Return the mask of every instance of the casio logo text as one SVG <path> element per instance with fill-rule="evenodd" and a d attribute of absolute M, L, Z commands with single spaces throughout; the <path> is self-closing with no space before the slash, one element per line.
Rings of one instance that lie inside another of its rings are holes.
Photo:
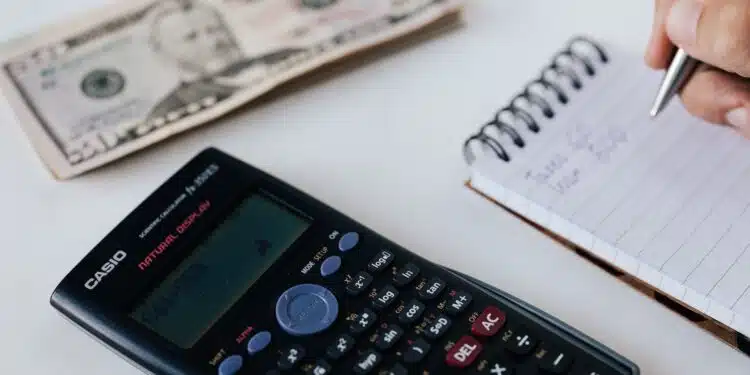
<path fill-rule="evenodd" d="M 113 254 L 111 258 L 101 266 L 99 270 L 94 273 L 93 277 L 89 278 L 84 284 L 86 288 L 90 290 L 94 290 L 98 286 L 102 280 L 106 277 L 113 271 L 114 271 L 118 264 L 127 257 L 127 252 L 120 250 Z"/>

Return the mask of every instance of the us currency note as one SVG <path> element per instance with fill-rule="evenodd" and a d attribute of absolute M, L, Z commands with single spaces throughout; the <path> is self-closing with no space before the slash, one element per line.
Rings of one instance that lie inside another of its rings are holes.
<path fill-rule="evenodd" d="M 464 0 L 128 0 L 87 14 L 60 25 L 55 25 L 23 39 L 2 52 L 1 90 L 42 161 L 57 179 L 68 179 L 116 160 L 186 130 L 214 120 L 289 80 L 358 51 L 371 48 L 392 39 L 415 32 L 449 15 L 460 12 Z"/>

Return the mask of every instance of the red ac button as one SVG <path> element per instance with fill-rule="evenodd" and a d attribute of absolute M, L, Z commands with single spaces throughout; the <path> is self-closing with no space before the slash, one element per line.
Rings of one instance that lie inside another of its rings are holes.
<path fill-rule="evenodd" d="M 478 317 L 473 324 L 471 330 L 474 335 L 487 337 L 492 336 L 498 333 L 505 323 L 506 319 L 506 313 L 493 306 L 489 306 Z"/>

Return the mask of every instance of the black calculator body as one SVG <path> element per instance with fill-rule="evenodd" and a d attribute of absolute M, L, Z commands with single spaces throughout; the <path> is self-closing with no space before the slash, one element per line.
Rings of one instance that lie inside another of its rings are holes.
<path fill-rule="evenodd" d="M 518 299 L 470 277 L 431 262 L 403 248 L 303 192 L 219 150 L 210 148 L 198 155 L 165 182 L 96 245 L 63 280 L 51 296 L 51 304 L 74 323 L 145 372 L 157 374 L 225 375 L 432 374 L 541 375 L 550 374 L 591 375 L 639 375 L 638 366 L 593 340 Z"/>

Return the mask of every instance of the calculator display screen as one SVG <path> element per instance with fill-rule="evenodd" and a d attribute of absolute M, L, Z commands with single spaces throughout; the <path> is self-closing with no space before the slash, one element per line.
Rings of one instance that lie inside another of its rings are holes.
<path fill-rule="evenodd" d="M 271 198 L 256 193 L 243 201 L 226 220 L 150 293 L 131 313 L 131 317 L 181 348 L 189 348 L 221 317 L 311 224 L 310 220 Z"/>

